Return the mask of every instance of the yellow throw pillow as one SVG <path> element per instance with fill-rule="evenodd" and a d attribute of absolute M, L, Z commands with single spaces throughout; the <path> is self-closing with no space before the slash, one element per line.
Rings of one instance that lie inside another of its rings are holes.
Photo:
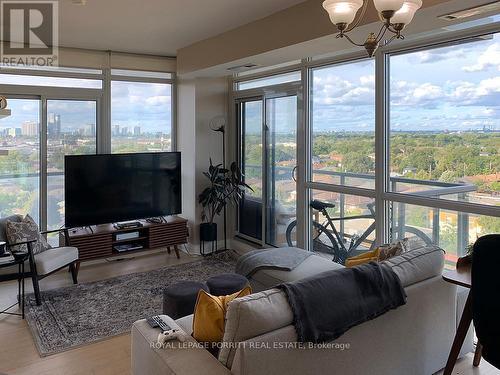
<path fill-rule="evenodd" d="M 375 250 L 367 252 L 364 253 L 354 257 L 348 258 L 345 263 L 345 266 L 349 268 L 352 267 L 363 264 L 368 263 L 372 261 L 379 261 L 380 249 L 375 249 Z"/>
<path fill-rule="evenodd" d="M 199 342 L 205 342 L 212 343 L 221 342 L 224 334 L 225 318 L 228 303 L 237 298 L 249 295 L 252 293 L 251 287 L 247 286 L 242 290 L 229 296 L 213 296 L 207 293 L 203 290 L 200 290 L 198 295 L 193 318 L 193 332 L 192 336 Z"/>

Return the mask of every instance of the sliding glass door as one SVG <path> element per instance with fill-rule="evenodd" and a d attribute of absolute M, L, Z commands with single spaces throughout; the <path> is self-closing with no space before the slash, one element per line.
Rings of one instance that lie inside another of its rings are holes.
<path fill-rule="evenodd" d="M 7 97 L 11 115 L 0 120 L 0 217 L 16 214 L 24 215 L 30 214 L 42 229 L 55 229 L 64 225 L 64 156 L 69 155 L 95 154 L 97 150 L 98 98 L 86 99 L 80 98 L 76 95 L 72 98 L 50 98 L 39 96 L 25 97 L 12 95 Z"/>
<path fill-rule="evenodd" d="M 239 233 L 244 236 L 260 241 L 262 240 L 263 180 L 263 109 L 264 105 L 262 99 L 252 99 L 238 104 L 238 108 L 240 131 L 240 165 L 245 178 L 245 182 L 252 188 L 246 190 L 245 194 L 239 205 Z"/>
<path fill-rule="evenodd" d="M 240 163 L 246 182 L 252 189 L 247 191 L 239 206 L 239 235 L 266 245 L 281 247 L 287 245 L 286 232 L 287 227 L 296 219 L 296 197 L 297 189 L 294 175 L 297 163 L 297 95 L 284 95 L 269 97 L 264 96 L 238 101 L 237 107 L 240 135 Z"/>
<path fill-rule="evenodd" d="M 266 230 L 266 244 L 278 247 L 287 246 L 286 230 L 289 224 L 296 219 L 296 203 L 297 189 L 295 175 L 297 163 L 297 95 L 266 99 L 266 183 L 266 218 L 265 222 Z"/>
<path fill-rule="evenodd" d="M 30 98 L 8 97 L 8 106 L 12 114 L 7 117 L 0 119 L 0 218 L 15 214 L 30 214 L 35 221 L 39 221 L 40 152 L 40 136 L 39 132 L 41 108 L 40 100 L 35 97 Z"/>

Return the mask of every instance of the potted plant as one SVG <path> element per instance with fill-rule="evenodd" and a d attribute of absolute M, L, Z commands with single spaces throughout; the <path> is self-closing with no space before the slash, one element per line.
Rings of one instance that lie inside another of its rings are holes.
<path fill-rule="evenodd" d="M 203 206 L 202 215 L 203 222 L 200 226 L 200 239 L 203 241 L 217 241 L 217 223 L 214 222 L 215 217 L 221 214 L 227 204 L 238 204 L 243 195 L 246 188 L 252 190 L 248 185 L 244 183 L 244 177 L 236 162 L 232 163 L 229 169 L 226 169 L 220 164 L 214 166 L 210 158 L 210 164 L 208 172 L 203 173 L 211 183 L 199 196 L 199 203 Z"/>

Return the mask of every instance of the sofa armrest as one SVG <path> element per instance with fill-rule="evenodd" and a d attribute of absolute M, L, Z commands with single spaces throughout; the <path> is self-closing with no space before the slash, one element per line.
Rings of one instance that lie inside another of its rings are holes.
<path fill-rule="evenodd" d="M 198 343 L 190 336 L 186 336 L 186 341 L 182 343 L 175 341 L 171 341 L 166 348 L 161 348 L 155 345 L 159 331 L 158 329 L 152 329 L 145 319 L 134 323 L 132 327 L 132 338 L 131 371 L 132 375 L 140 375 L 144 374 L 153 375 L 189 375 L 193 374 L 222 375 L 230 374 L 230 371 L 205 349 L 196 345 Z M 167 316 L 162 316 L 165 322 L 173 329 L 178 329 L 182 330 L 180 326 L 176 324 L 174 320 Z"/>

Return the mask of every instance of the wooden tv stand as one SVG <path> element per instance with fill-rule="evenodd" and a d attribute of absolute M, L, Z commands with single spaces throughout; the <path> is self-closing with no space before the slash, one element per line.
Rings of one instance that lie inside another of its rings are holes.
<path fill-rule="evenodd" d="M 79 255 L 77 266 L 78 268 L 80 263 L 85 261 L 120 256 L 137 252 L 143 252 L 163 247 L 165 247 L 170 254 L 172 246 L 176 254 L 177 258 L 180 258 L 178 245 L 187 243 L 188 233 L 187 220 L 179 217 L 167 217 L 165 223 L 150 223 L 145 220 L 139 220 L 144 226 L 136 228 L 118 229 L 111 224 L 106 224 L 83 228 L 68 230 L 68 246 L 78 247 Z M 117 245 L 128 243 L 136 244 L 142 246 L 140 250 L 135 250 L 120 252 L 113 248 Z M 130 233 L 133 232 L 139 232 L 139 237 L 121 240 L 116 239 L 117 234 Z M 61 246 L 64 246 L 65 242 L 64 234 L 62 233 L 60 239 Z"/>

